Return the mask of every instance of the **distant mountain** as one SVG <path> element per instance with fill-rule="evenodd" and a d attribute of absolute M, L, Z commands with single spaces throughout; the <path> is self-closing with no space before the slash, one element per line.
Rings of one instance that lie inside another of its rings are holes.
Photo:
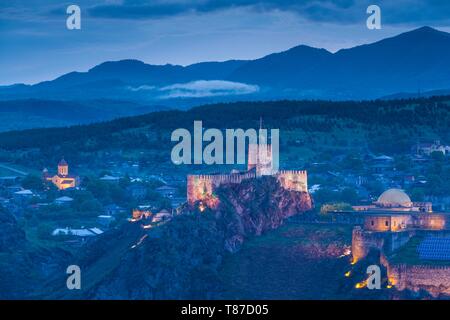
<path fill-rule="evenodd" d="M 425 98 L 441 96 L 450 96 L 450 89 L 446 90 L 434 90 L 422 92 L 423 91 L 418 91 L 414 93 L 410 92 L 402 92 L 382 97 L 381 99 L 383 100 L 404 99 L 408 99 Z"/>
<path fill-rule="evenodd" d="M 133 102 L 114 100 L 66 101 L 27 99 L 22 100 L 16 100 L 0 101 L 0 131 L 18 130 L 31 128 L 85 124 L 102 121 L 110 120 L 116 118 L 142 114 L 154 111 L 169 109 L 161 106 L 144 105 Z"/>
<path fill-rule="evenodd" d="M 194 64 L 186 67 L 171 65 L 149 65 L 137 60 L 123 60 L 111 62 L 105 62 L 92 68 L 87 72 L 72 72 L 59 77 L 51 81 L 46 81 L 33 85 L 26 85 L 20 84 L 0 87 L 0 99 L 4 100 L 33 98 L 40 99 L 74 100 L 85 99 L 115 99 L 167 105 L 167 100 L 176 101 L 179 94 L 182 98 L 187 95 L 194 103 L 197 98 L 214 96 L 214 90 L 224 90 L 223 85 L 229 85 L 224 81 L 217 83 L 212 83 L 216 87 L 211 87 L 211 83 L 195 82 L 197 80 L 206 81 L 220 79 L 224 79 L 232 72 L 242 65 L 244 61 L 208 62 Z M 193 82 L 192 87 L 171 87 L 171 85 L 183 84 Z M 171 95 L 169 100 L 163 97 Z M 233 91 L 234 87 L 228 89 Z"/>
<path fill-rule="evenodd" d="M 242 100 L 260 100 L 314 98 L 338 100 L 351 99 L 372 99 L 403 92 L 411 92 L 449 89 L 450 85 L 450 34 L 428 27 L 424 27 L 370 44 L 345 49 L 332 53 L 324 49 L 319 49 L 301 45 L 286 51 L 269 55 L 259 59 L 247 61 L 235 60 L 220 62 L 207 62 L 190 65 L 185 67 L 174 65 L 151 65 L 135 60 L 126 60 L 103 63 L 94 67 L 87 72 L 71 72 L 51 81 L 47 81 L 34 85 L 19 85 L 0 87 L 0 99 L 23 99 L 28 98 L 65 100 L 82 99 L 117 99 L 172 106 L 183 108 L 206 103 Z"/>
<path fill-rule="evenodd" d="M 275 54 L 247 63 L 234 72 L 230 78 L 235 81 L 250 82 L 265 86 L 274 87 L 303 96 L 309 97 L 339 99 L 361 99 L 374 98 L 403 91 L 416 91 L 420 88 L 426 90 L 450 88 L 450 34 L 427 27 L 423 27 L 403 34 L 374 43 L 341 50 L 333 54 L 323 49 L 316 49 L 304 46 L 300 46 L 281 53 Z"/>

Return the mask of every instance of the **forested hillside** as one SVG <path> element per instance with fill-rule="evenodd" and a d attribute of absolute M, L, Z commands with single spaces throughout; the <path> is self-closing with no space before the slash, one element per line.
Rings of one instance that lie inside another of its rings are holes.
<path fill-rule="evenodd" d="M 192 128 L 194 120 L 203 120 L 203 127 L 224 128 L 242 128 L 257 127 L 261 116 L 267 128 L 279 128 L 282 132 L 298 129 L 308 132 L 330 132 L 335 128 L 342 128 L 346 127 L 355 129 L 360 126 L 366 136 L 368 143 L 375 151 L 391 153 L 402 152 L 418 139 L 425 139 L 429 137 L 448 139 L 450 134 L 448 127 L 450 120 L 450 97 L 435 97 L 426 99 L 359 102 L 301 101 L 243 102 L 202 106 L 186 111 L 162 111 L 139 116 L 123 118 L 111 121 L 89 125 L 7 132 L 0 134 L 0 149 L 12 151 L 30 148 L 39 148 L 42 152 L 49 151 L 56 148 L 62 152 L 69 153 L 75 149 L 79 152 L 99 150 L 117 147 L 128 149 L 139 147 L 156 148 L 167 147 L 171 131 L 177 128 Z"/>

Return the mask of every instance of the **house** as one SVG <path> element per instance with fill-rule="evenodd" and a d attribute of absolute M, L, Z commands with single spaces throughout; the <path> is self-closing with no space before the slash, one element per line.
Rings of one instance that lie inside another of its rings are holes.
<path fill-rule="evenodd" d="M 146 197 L 147 193 L 147 188 L 145 185 L 141 184 L 133 184 L 126 188 L 129 195 L 133 198 L 137 200 L 143 199 Z"/>
<path fill-rule="evenodd" d="M 13 196 L 15 200 L 20 201 L 28 200 L 32 198 L 34 195 L 34 194 L 31 190 L 25 189 L 26 190 L 22 190 L 14 192 Z"/>
<path fill-rule="evenodd" d="M 321 186 L 320 184 L 315 184 L 313 185 L 312 185 L 308 191 L 311 194 L 313 194 L 319 190 L 320 190 Z"/>
<path fill-rule="evenodd" d="M 152 223 L 154 223 L 166 221 L 171 219 L 172 217 L 172 215 L 168 210 L 164 209 L 154 215 L 152 219 Z"/>
<path fill-rule="evenodd" d="M 116 204 L 110 204 L 104 207 L 104 211 L 105 215 L 109 215 L 114 216 L 123 213 L 127 212 L 126 211 L 125 209 L 121 207 Z"/>
<path fill-rule="evenodd" d="M 108 175 L 106 175 L 101 178 L 98 180 L 105 182 L 113 183 L 117 183 L 119 182 L 121 178 L 119 177 Z"/>
<path fill-rule="evenodd" d="M 176 194 L 178 190 L 174 187 L 166 185 L 163 186 L 159 187 L 155 189 L 155 191 L 165 198 L 173 198 Z"/>
<path fill-rule="evenodd" d="M 72 203 L 74 199 L 70 197 L 66 196 L 62 196 L 54 200 L 54 203 L 57 205 L 61 205 L 59 206 L 66 205 L 70 205 Z"/>
<path fill-rule="evenodd" d="M 13 197 L 14 193 L 15 193 L 24 189 L 19 185 L 14 185 L 12 186 L 8 186 L 6 189 L 8 194 L 12 195 Z"/>
<path fill-rule="evenodd" d="M 384 155 L 380 155 L 382 156 L 377 156 L 372 158 L 370 161 L 370 166 L 373 172 L 376 173 L 383 173 L 387 171 L 391 171 L 394 167 L 394 159 L 391 157 Z"/>
<path fill-rule="evenodd" d="M 429 156 L 434 152 L 440 152 L 444 154 L 445 155 L 449 155 L 450 153 L 450 146 L 441 144 L 439 140 L 436 140 L 432 143 L 416 143 L 418 144 L 411 149 L 417 154 L 421 154 Z"/>
<path fill-rule="evenodd" d="M 133 208 L 131 221 L 136 221 L 138 220 L 151 218 L 153 215 L 153 214 L 150 209 L 150 207 L 144 207 L 142 206 L 136 209 L 134 209 Z"/>
<path fill-rule="evenodd" d="M 449 211 L 450 209 L 450 196 L 446 195 L 442 196 L 425 196 L 425 200 L 433 203 L 433 208 L 440 211 Z"/>
<path fill-rule="evenodd" d="M 173 208 L 177 208 L 182 205 L 182 204 L 186 202 L 186 198 L 184 197 L 174 197 L 170 199 L 171 207 Z"/>
<path fill-rule="evenodd" d="M 98 223 L 106 227 L 109 227 L 112 222 L 116 220 L 115 219 L 113 216 L 109 215 L 100 215 L 97 217 Z"/>
<path fill-rule="evenodd" d="M 62 235 L 69 236 L 82 237 L 80 238 L 91 237 L 96 236 L 102 234 L 103 232 L 101 229 L 97 228 L 93 228 L 85 229 L 87 228 L 77 229 L 72 229 L 68 227 L 64 228 L 59 228 L 55 229 L 52 233 L 52 236 L 58 236 Z"/>
<path fill-rule="evenodd" d="M 16 176 L 3 176 L 1 177 L 0 178 L 0 186 L 10 186 L 14 185 L 18 183 L 20 179 L 20 177 Z"/>

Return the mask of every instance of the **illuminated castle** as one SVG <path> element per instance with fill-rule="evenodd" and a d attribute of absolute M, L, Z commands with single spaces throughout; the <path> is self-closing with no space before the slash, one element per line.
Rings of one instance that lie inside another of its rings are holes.
<path fill-rule="evenodd" d="M 48 181 L 51 182 L 60 190 L 77 187 L 79 184 L 79 176 L 69 175 L 69 167 L 67 162 L 63 158 L 59 163 L 57 169 L 57 174 L 53 176 L 50 176 L 48 170 L 46 169 L 43 170 L 43 177 L 44 181 Z"/>
<path fill-rule="evenodd" d="M 250 144 L 248 150 L 248 165 L 247 167 L 248 171 L 255 170 L 256 175 L 259 176 L 268 175 L 272 175 L 274 170 L 273 171 L 272 152 L 272 148 L 271 144 L 259 143 L 261 144 Z"/>
<path fill-rule="evenodd" d="M 250 144 L 248 150 L 248 162 L 247 171 L 242 172 L 233 169 L 230 174 L 194 175 L 187 175 L 187 200 L 190 205 L 200 200 L 205 201 L 208 206 L 213 207 L 218 203 L 214 196 L 214 192 L 220 185 L 227 184 L 240 184 L 243 180 L 250 179 L 255 179 L 262 176 L 272 176 L 276 177 L 281 186 L 287 190 L 302 192 L 307 192 L 307 172 L 303 170 L 295 170 L 277 171 L 273 169 L 272 154 L 272 148 L 271 144 Z"/>

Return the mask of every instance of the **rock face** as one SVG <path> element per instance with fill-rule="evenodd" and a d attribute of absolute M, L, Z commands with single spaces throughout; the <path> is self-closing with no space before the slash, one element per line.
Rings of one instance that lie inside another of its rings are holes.
<path fill-rule="evenodd" d="M 294 215 L 303 213 L 311 209 L 313 205 L 312 200 L 309 194 L 305 192 L 288 191 L 281 187 L 275 178 L 268 176 L 257 179 L 246 180 L 241 183 L 236 185 L 232 184 L 222 186 L 217 192 L 219 200 L 219 204 L 217 208 L 214 212 L 215 216 L 225 235 L 225 249 L 231 252 L 238 251 L 245 238 L 261 234 L 266 231 L 277 228 L 282 224 L 285 219 Z"/>
<path fill-rule="evenodd" d="M 97 278 L 93 283 L 87 284 L 85 289 L 78 292 L 79 296 L 62 296 L 66 298 L 122 299 L 216 299 L 221 287 L 218 275 L 218 270 L 225 255 L 229 252 L 237 252 L 245 239 L 278 227 L 288 217 L 305 212 L 312 208 L 312 201 L 308 193 L 293 192 L 282 189 L 274 177 L 265 177 L 258 179 L 249 180 L 237 185 L 223 185 L 214 195 L 220 204 L 214 209 L 204 207 L 204 203 L 198 202 L 191 206 L 186 206 L 181 215 L 175 217 L 166 224 L 146 230 L 142 229 L 138 223 L 122 227 L 109 237 L 98 249 L 91 248 L 86 256 L 80 263 L 86 278 Z M 111 249 L 105 250 L 100 247 L 113 248 L 118 251 L 112 255 Z M 125 244 L 123 250 L 118 249 Z M 99 276 L 98 270 L 103 270 Z"/>

